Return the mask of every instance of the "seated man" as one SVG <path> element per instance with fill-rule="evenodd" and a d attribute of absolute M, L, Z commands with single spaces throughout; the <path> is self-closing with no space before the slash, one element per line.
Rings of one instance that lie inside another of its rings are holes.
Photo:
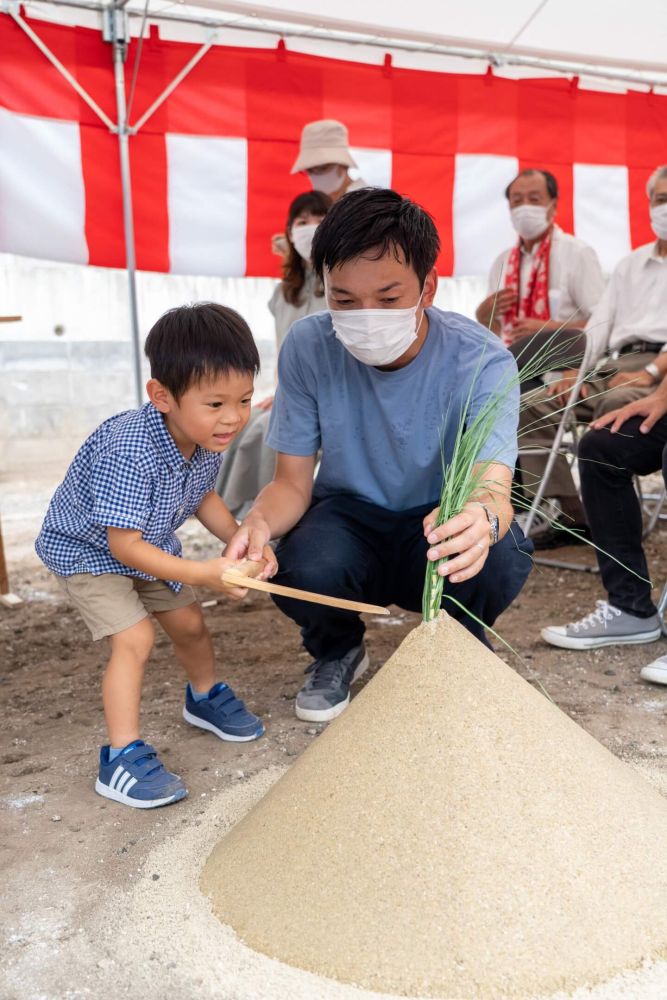
<path fill-rule="evenodd" d="M 661 469 L 667 486 L 667 378 L 654 393 L 610 412 L 595 421 L 580 443 L 582 492 L 607 600 L 597 600 L 595 610 L 580 620 L 565 626 L 548 626 L 540 634 L 550 644 L 567 649 L 591 649 L 607 645 L 649 643 L 661 636 L 661 623 L 652 599 L 647 565 L 642 546 L 642 515 L 640 503 L 633 482 L 634 475 L 645 475 Z M 667 656 L 663 655 L 641 670 L 641 676 L 646 680 L 667 684 Z"/>
<path fill-rule="evenodd" d="M 642 520 L 640 504 L 633 483 L 634 475 L 646 475 L 661 469 L 667 483 L 667 357 L 663 350 L 656 365 L 664 376 L 658 389 L 596 419 L 580 443 L 579 449 L 582 496 L 608 601 L 597 601 L 596 610 L 579 621 L 565 626 L 550 626 L 542 631 L 543 638 L 551 644 L 570 649 L 588 649 L 606 645 L 650 642 L 660 638 L 661 626 L 652 598 L 647 566 L 642 547 Z M 649 183 L 652 203 L 651 220 L 658 239 L 654 247 L 656 266 L 650 273 L 660 273 L 662 281 L 649 292 L 644 282 L 647 310 L 661 310 L 664 332 L 667 306 L 667 166 L 654 173 Z M 667 684 L 667 657 L 663 656 L 642 670 L 641 675 L 644 679 Z"/>
<path fill-rule="evenodd" d="M 492 267 L 489 278 L 489 294 L 478 307 L 476 314 L 478 321 L 500 335 L 517 359 L 520 369 L 548 344 L 553 371 L 580 363 L 584 341 L 579 332 L 585 325 L 604 290 L 604 280 L 596 252 L 581 240 L 565 232 L 554 222 L 558 204 L 558 184 L 554 175 L 545 170 L 525 169 L 506 188 L 512 224 L 519 236 L 518 244 L 499 255 Z M 521 387 L 525 390 L 539 386 L 541 380 L 532 379 Z"/>
<path fill-rule="evenodd" d="M 280 350 L 278 383 L 267 441 L 278 453 L 275 478 L 261 493 L 228 547 L 229 558 L 259 557 L 262 539 L 281 537 L 279 583 L 316 592 L 420 611 L 427 559 L 451 558 L 438 569 L 445 578 L 445 594 L 453 595 L 481 622 L 491 625 L 519 592 L 530 570 L 532 547 L 513 521 L 509 496 L 515 456 L 518 391 L 508 392 L 508 405 L 476 457 L 484 472 L 480 488 L 459 514 L 434 531 L 432 525 L 442 486 L 442 455 L 451 462 L 457 425 L 463 414 L 477 415 L 487 397 L 516 379 L 516 364 L 499 340 L 470 319 L 433 308 L 439 239 L 431 218 L 418 205 L 390 190 L 368 189 L 348 194 L 332 207 L 314 235 L 312 264 L 323 281 L 329 310 L 294 323 Z M 280 598 L 277 606 L 300 626 L 304 644 L 314 660 L 295 704 L 298 718 L 323 722 L 338 715 L 348 703 L 350 685 L 369 663 L 363 645 L 364 625 L 358 615 L 323 606 Z M 484 627 L 447 599 L 446 609 L 484 642 Z M 313 486 L 316 454 L 321 447 L 321 464 Z"/>
<path fill-rule="evenodd" d="M 618 263 L 602 297 L 586 327 L 588 368 L 597 368 L 582 386 L 576 413 L 577 419 L 587 422 L 628 402 L 648 395 L 667 369 L 667 227 L 664 220 L 667 209 L 667 165 L 654 171 L 647 185 L 651 223 L 658 240 L 638 248 Z M 570 370 L 557 382 L 532 394 L 530 406 L 522 413 L 520 423 L 520 446 L 549 448 L 578 371 Z M 562 523 L 571 528 L 585 524 L 586 519 L 566 459 L 559 455 L 543 494 L 563 510 Z M 529 495 L 541 480 L 546 462 L 546 455 L 521 455 L 520 465 L 524 490 Z M 544 538 L 534 537 L 536 547 L 567 543 L 572 536 L 556 529 L 547 531 Z M 582 463 L 578 468 L 583 479 Z"/>

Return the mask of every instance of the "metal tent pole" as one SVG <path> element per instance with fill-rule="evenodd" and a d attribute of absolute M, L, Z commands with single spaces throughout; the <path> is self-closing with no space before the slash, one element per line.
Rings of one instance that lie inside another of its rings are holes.
<path fill-rule="evenodd" d="M 112 6 L 105 13 L 104 38 L 112 44 L 117 114 L 117 129 L 119 150 L 127 277 L 131 327 L 136 400 L 139 407 L 144 403 L 144 391 L 142 371 L 142 345 L 139 328 L 138 306 L 136 280 L 136 262 L 129 141 L 131 132 L 128 126 L 125 88 L 124 67 L 129 37 L 128 18 L 123 10 Z"/>

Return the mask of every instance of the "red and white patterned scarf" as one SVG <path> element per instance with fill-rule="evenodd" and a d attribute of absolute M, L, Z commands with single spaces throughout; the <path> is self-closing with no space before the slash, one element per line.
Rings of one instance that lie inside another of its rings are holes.
<path fill-rule="evenodd" d="M 505 344 L 512 344 L 512 339 L 510 335 L 517 320 L 533 318 L 546 321 L 550 319 L 549 300 L 549 264 L 552 239 L 551 227 L 537 247 L 534 261 L 526 287 L 521 298 L 519 300 L 521 268 L 521 241 L 510 251 L 506 267 L 504 288 L 510 288 L 516 291 L 516 299 L 505 313 L 501 321 L 501 335 Z"/>

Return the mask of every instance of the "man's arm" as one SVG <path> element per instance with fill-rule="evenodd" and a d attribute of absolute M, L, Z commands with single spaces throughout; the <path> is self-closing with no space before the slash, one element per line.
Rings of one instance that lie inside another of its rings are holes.
<path fill-rule="evenodd" d="M 211 491 L 203 499 L 196 513 L 198 520 L 216 537 L 227 544 L 237 531 L 240 526 L 217 493 Z M 270 546 L 265 545 L 262 550 L 261 557 L 266 562 L 266 566 L 258 576 L 260 580 L 268 579 L 276 573 L 278 568 L 274 553 Z M 227 551 L 224 558 L 229 558 Z"/>
<path fill-rule="evenodd" d="M 230 559 L 259 559 L 263 549 L 270 539 L 284 535 L 298 522 L 309 507 L 311 501 L 316 455 L 306 456 L 296 456 L 278 453 L 274 478 L 259 494 L 254 505 L 228 544 L 226 553 Z"/>
<path fill-rule="evenodd" d="M 461 512 L 437 528 L 434 527 L 437 514 L 437 508 L 424 519 L 424 533 L 430 545 L 427 555 L 428 561 L 436 561 L 446 556 L 448 560 L 439 567 L 439 573 L 456 583 L 470 579 L 480 572 L 487 559 L 491 543 L 490 524 L 483 506 L 487 507 L 499 518 L 499 539 L 507 533 L 513 516 L 511 501 L 512 470 L 499 463 L 483 463 L 474 467 L 476 474 L 484 477 Z"/>

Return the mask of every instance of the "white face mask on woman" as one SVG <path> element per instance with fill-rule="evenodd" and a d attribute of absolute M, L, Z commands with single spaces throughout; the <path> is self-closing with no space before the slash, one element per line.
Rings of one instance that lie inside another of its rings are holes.
<path fill-rule="evenodd" d="M 319 223 L 315 223 L 292 227 L 291 234 L 290 233 L 292 243 L 299 254 L 305 261 L 310 262 L 312 244 L 315 232 L 317 230 Z"/>
<path fill-rule="evenodd" d="M 329 195 L 334 193 L 340 189 L 344 181 L 344 172 L 340 173 L 342 168 L 338 165 L 332 165 L 329 169 L 323 172 L 315 174 L 307 171 L 313 190 L 321 192 Z"/>
<path fill-rule="evenodd" d="M 663 240 L 667 240 L 667 203 L 654 206 L 650 208 L 650 216 L 651 226 L 658 239 Z"/>
<path fill-rule="evenodd" d="M 417 339 L 417 315 L 423 295 L 423 290 L 416 305 L 405 309 L 389 309 L 329 310 L 336 337 L 351 355 L 364 364 L 377 367 L 389 365 L 402 356 Z"/>
<path fill-rule="evenodd" d="M 548 207 L 541 205 L 520 205 L 510 210 L 511 222 L 516 232 L 524 239 L 531 240 L 535 239 L 545 231 L 550 223 L 547 217 Z"/>

